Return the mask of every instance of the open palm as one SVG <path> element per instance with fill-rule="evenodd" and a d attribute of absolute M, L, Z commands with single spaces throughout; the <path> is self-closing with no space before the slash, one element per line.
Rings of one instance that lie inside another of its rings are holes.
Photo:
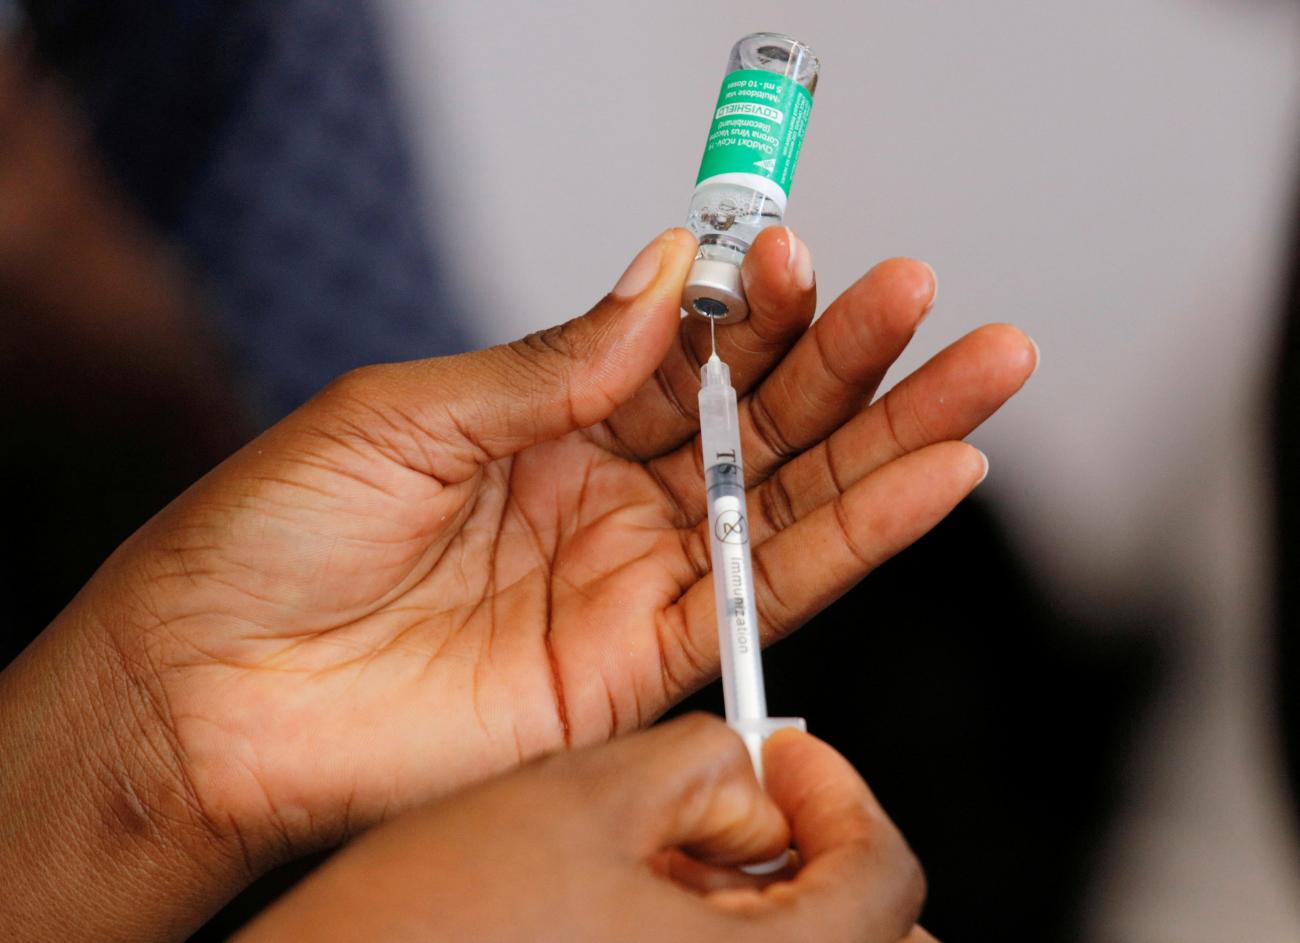
<path fill-rule="evenodd" d="M 512 345 L 458 357 L 371 368 L 349 375 L 211 473 L 135 536 L 99 577 L 133 602 L 113 632 L 165 712 L 191 788 L 210 821 L 233 828 L 256 865 L 341 837 L 414 803 L 556 748 L 597 741 L 643 725 L 717 673 L 718 656 L 695 410 L 699 360 L 708 351 L 708 326 L 677 318 L 677 298 L 695 243 L 679 229 L 652 243 L 634 265 L 655 276 L 630 294 L 617 291 L 582 318 Z M 933 300 L 933 274 L 921 263 L 898 260 L 880 265 L 841 296 L 809 331 L 815 296 L 791 262 L 807 249 L 779 228 L 763 234 L 745 263 L 752 318 L 717 333 L 739 393 L 760 623 L 767 641 L 792 630 L 938 521 L 983 478 L 984 459 L 959 440 L 1016 391 L 1037 363 L 1031 342 L 1012 327 L 985 327 L 953 345 L 873 404 L 875 389 Z"/>

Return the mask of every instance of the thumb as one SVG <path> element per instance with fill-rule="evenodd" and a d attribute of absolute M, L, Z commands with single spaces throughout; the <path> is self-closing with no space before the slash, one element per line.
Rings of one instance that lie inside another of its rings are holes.
<path fill-rule="evenodd" d="M 392 425 L 406 426 L 414 447 L 409 452 L 421 469 L 447 481 L 465 478 L 479 465 L 603 420 L 650 378 L 667 353 L 679 327 L 681 287 L 695 252 L 695 239 L 684 229 L 669 229 L 644 248 L 610 292 L 586 314 L 514 342 L 463 355 L 363 369 L 351 392 L 351 398 L 367 400 L 366 407 L 387 417 L 386 444 L 391 444 Z M 428 449 L 430 437 L 439 447 Z"/>

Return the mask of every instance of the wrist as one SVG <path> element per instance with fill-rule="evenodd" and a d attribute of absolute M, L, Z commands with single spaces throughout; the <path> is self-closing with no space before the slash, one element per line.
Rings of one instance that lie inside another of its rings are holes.
<path fill-rule="evenodd" d="M 8 939 L 181 939 L 251 877 L 234 835 L 226 835 L 209 820 L 187 778 L 159 690 L 148 681 L 148 672 L 113 643 L 112 636 L 85 614 L 87 606 L 78 599 L 0 677 L 0 738 L 8 755 L 0 773 L 0 871 L 8 875 L 5 895 L 0 895 L 0 935 Z"/>

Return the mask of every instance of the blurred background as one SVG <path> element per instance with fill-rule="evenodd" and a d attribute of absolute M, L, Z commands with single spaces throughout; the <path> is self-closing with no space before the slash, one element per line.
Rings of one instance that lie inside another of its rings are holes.
<path fill-rule="evenodd" d="M 932 889 L 926 924 L 941 938 L 1205 943 L 1300 940 L 1299 785 L 1286 772 L 1300 623 L 1291 610 L 1288 443 L 1300 427 L 1295 354 L 1300 193 L 1300 4 L 1292 0 L 1127 0 L 954 3 L 447 3 L 302 1 L 0 3 L 8 40 L 0 70 L 0 298 L 9 337 L 0 343 L 12 484 L 30 495 L 15 524 L 44 535 L 6 561 L 14 586 L 34 586 L 4 641 L 13 653 L 59 609 L 113 545 L 209 466 L 342 370 L 366 362 L 434 355 L 505 340 L 585 311 L 654 232 L 682 221 L 729 45 L 755 29 L 789 32 L 817 50 L 824 68 L 786 220 L 811 246 L 824 301 L 888 255 L 920 256 L 937 268 L 941 296 L 894 378 L 984 321 L 1013 321 L 1039 342 L 1042 366 L 1025 391 L 973 437 L 993 466 L 980 497 L 770 656 L 774 709 L 802 714 L 869 776 L 927 864 Z M 241 920 L 237 909 L 214 922 L 209 939 Z"/>

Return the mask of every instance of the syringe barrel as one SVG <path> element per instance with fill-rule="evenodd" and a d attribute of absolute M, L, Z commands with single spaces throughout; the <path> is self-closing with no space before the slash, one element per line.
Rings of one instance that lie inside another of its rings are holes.
<path fill-rule="evenodd" d="M 760 636 L 755 603 L 750 542 L 736 401 L 726 365 L 714 356 L 702 369 L 703 384 L 699 400 L 715 595 L 726 715 L 728 722 L 753 721 L 767 716 L 762 670 Z"/>
<path fill-rule="evenodd" d="M 759 629 L 754 599 L 751 554 L 741 467 L 734 464 L 716 464 L 706 469 L 712 557 L 726 717 L 731 722 L 764 718 L 767 714 L 761 662 Z"/>

